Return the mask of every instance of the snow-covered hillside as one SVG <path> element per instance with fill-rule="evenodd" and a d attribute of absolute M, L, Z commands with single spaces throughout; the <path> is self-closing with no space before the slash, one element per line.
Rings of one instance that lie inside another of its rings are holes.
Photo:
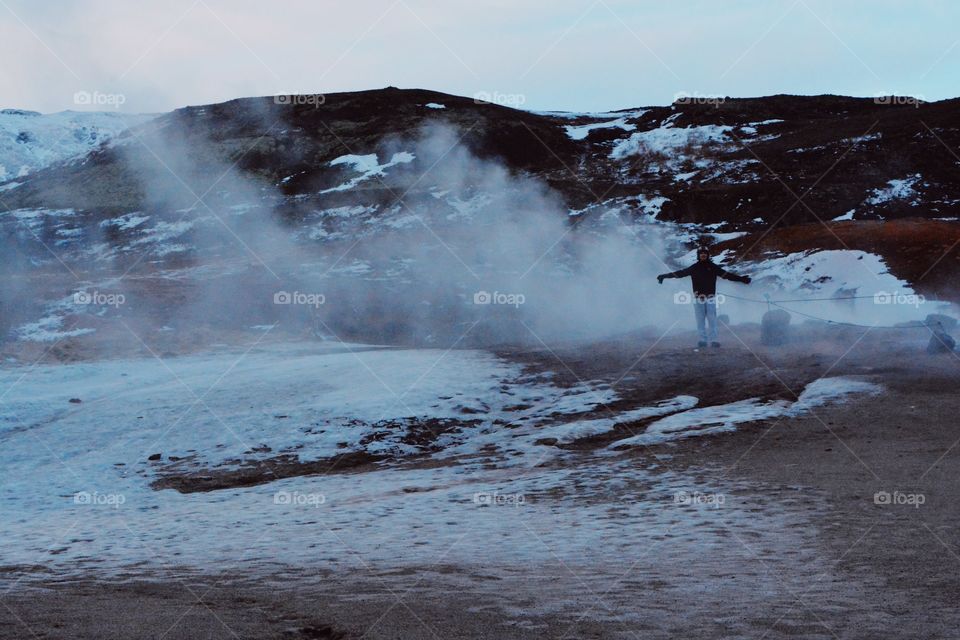
<path fill-rule="evenodd" d="M 152 119 L 153 115 L 129 114 L 114 112 L 86 112 L 66 111 L 49 114 L 13 109 L 2 109 L 0 113 L 0 184 L 16 180 L 55 163 L 85 154 L 124 130 Z"/>

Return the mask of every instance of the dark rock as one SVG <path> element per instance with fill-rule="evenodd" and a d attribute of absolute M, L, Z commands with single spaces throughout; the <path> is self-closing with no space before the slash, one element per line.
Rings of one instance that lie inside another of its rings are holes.
<path fill-rule="evenodd" d="M 785 344 L 788 340 L 788 329 L 791 319 L 790 314 L 782 309 L 775 309 L 765 313 L 762 318 L 761 327 L 761 343 L 768 346 L 777 346 Z"/>
<path fill-rule="evenodd" d="M 157 453 L 150 455 L 148 458 L 149 461 L 157 461 L 161 459 L 162 455 L 161 453 Z"/>
<path fill-rule="evenodd" d="M 926 349 L 928 354 L 933 354 L 946 353 L 954 351 L 956 346 L 956 342 L 953 337 L 944 331 L 938 330 L 934 330 L 931 336 Z"/>
<path fill-rule="evenodd" d="M 71 398 L 70 400 L 69 398 L 69 403 L 78 404 L 82 403 L 82 400 L 78 398 Z"/>
<path fill-rule="evenodd" d="M 300 636 L 304 638 L 319 640 L 339 640 L 347 637 L 342 633 L 329 626 L 308 626 L 303 627 L 298 630 Z"/>

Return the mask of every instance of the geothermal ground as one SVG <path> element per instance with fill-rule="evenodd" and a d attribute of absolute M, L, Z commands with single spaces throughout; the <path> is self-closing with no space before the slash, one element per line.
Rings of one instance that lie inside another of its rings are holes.
<path fill-rule="evenodd" d="M 863 329 L 809 323 L 795 326 L 789 346 L 762 348 L 757 325 L 739 324 L 722 331 L 723 348 L 696 351 L 692 333 L 637 333 L 593 343 L 552 343 L 490 351 L 410 349 L 286 339 L 264 333 L 246 342 L 179 356 L 8 366 L 2 370 L 3 578 L 0 636 L 59 638 L 391 638 L 950 637 L 957 627 L 957 438 L 956 354 L 925 355 L 926 330 Z"/>

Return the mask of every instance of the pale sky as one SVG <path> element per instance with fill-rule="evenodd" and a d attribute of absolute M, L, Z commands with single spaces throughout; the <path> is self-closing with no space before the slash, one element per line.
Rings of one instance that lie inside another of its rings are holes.
<path fill-rule="evenodd" d="M 751 96 L 782 93 L 872 96 L 891 93 L 933 100 L 960 96 L 960 2 L 951 0 L 543 0 L 170 0 L 0 0 L 0 106 L 52 111 L 120 108 L 123 112 L 155 112 L 249 96 L 288 93 L 327 93 L 392 86 L 430 89 L 467 96 L 496 95 L 529 109 L 604 110 L 671 103 L 677 94 Z M 77 92 L 92 95 L 91 104 L 76 104 Z"/>

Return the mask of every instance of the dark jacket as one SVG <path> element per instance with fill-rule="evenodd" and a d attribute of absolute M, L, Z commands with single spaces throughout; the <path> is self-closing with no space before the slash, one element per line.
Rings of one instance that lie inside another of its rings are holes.
<path fill-rule="evenodd" d="M 709 260 L 698 261 L 689 267 L 662 275 L 666 278 L 674 278 L 691 277 L 693 290 L 696 295 L 708 296 L 716 294 L 716 280 L 718 276 L 725 279 L 738 282 L 749 282 L 749 278 L 731 273 Z"/>

